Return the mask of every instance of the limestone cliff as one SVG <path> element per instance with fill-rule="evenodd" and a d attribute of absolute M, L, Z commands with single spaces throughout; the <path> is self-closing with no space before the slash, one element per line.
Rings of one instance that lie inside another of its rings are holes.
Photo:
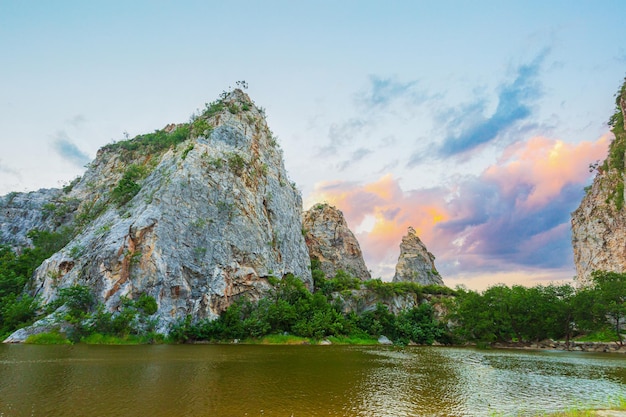
<path fill-rule="evenodd" d="M 342 212 L 334 207 L 327 204 L 317 204 L 303 214 L 303 225 L 307 247 L 311 258 L 319 260 L 319 268 L 325 273 L 326 277 L 331 278 L 335 276 L 338 270 L 343 270 L 362 280 L 371 279 L 371 275 L 364 262 L 359 244 L 346 222 Z"/>
<path fill-rule="evenodd" d="M 392 281 L 395 282 L 413 282 L 425 285 L 444 285 L 443 281 L 435 267 L 434 262 L 435 258 L 433 254 L 429 252 L 412 227 L 409 227 L 407 235 L 403 237 L 400 247 L 401 251 L 396 268 L 395 274 Z"/>
<path fill-rule="evenodd" d="M 287 177 L 280 149 L 266 123 L 263 112 L 240 90 L 234 90 L 211 104 L 189 124 L 171 125 L 155 133 L 108 145 L 101 149 L 83 177 L 65 190 L 41 191 L 32 195 L 4 196 L 0 220 L 1 242 L 28 243 L 25 231 L 31 228 L 54 229 L 69 223 L 74 229 L 74 237 L 64 248 L 45 261 L 35 272 L 31 293 L 40 297 L 44 304 L 56 299 L 59 289 L 77 284 L 91 287 L 100 301 L 112 312 L 119 307 L 121 296 L 132 298 L 144 293 L 154 297 L 159 305 L 156 315 L 162 332 L 171 321 L 190 315 L 197 319 L 215 317 L 241 296 L 257 299 L 269 288 L 268 277 L 294 274 L 312 288 L 308 251 L 301 230 L 301 195 Z M 46 217 L 43 207 L 52 212 Z"/>
<path fill-rule="evenodd" d="M 27 237 L 28 232 L 34 229 L 50 231 L 59 229 L 61 226 L 69 224 L 73 218 L 73 213 L 79 205 L 79 201 L 67 199 L 65 193 L 59 189 L 43 189 L 27 193 L 10 193 L 0 198 L 0 243 L 8 244 L 18 251 L 22 248 L 31 245 L 31 240 Z"/>
<path fill-rule="evenodd" d="M 572 241 L 576 271 L 576 282 L 580 287 L 589 284 L 592 271 L 601 270 L 620 272 L 626 272 L 626 212 L 624 208 L 624 165 L 626 146 L 626 135 L 624 131 L 624 122 L 626 111 L 626 83 L 621 89 L 616 99 L 617 109 L 610 122 L 615 138 L 609 148 L 609 154 L 603 164 L 591 167 L 596 169 L 596 176 L 580 205 L 572 214 Z"/>

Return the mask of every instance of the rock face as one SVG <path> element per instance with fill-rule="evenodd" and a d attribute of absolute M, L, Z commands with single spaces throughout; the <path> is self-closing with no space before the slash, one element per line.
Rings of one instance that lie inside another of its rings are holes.
<path fill-rule="evenodd" d="M 14 195 L 9 204 L 3 199 L 2 239 L 7 241 L 7 235 L 19 245 L 27 241 L 24 230 L 41 226 L 54 229 L 51 220 L 37 217 L 41 206 L 53 204 L 65 215 L 58 222 L 71 221 L 76 231 L 74 238 L 61 250 L 45 261 L 35 272 L 32 294 L 40 297 L 44 304 L 55 300 L 59 289 L 78 284 L 91 287 L 99 300 L 112 312 L 119 308 L 121 297 L 137 298 L 142 293 L 155 297 L 158 304 L 159 331 L 165 331 L 170 322 L 190 315 L 196 319 L 216 317 L 239 297 L 258 299 L 270 288 L 268 277 L 281 277 L 293 273 L 312 289 L 308 252 L 301 231 L 302 197 L 287 176 L 280 149 L 266 124 L 264 115 L 241 90 L 235 90 L 212 104 L 190 124 L 168 125 L 166 129 L 128 141 L 108 145 L 101 149 L 83 177 L 69 190 L 39 191 L 28 215 L 22 215 L 27 204 L 20 200 L 34 201 L 27 195 Z"/>
<path fill-rule="evenodd" d="M 609 154 L 603 164 L 597 167 L 597 173 L 592 185 L 578 208 L 572 214 L 571 222 L 572 230 L 572 241 L 576 271 L 576 281 L 578 286 L 584 286 L 590 284 L 592 271 L 601 270 L 622 273 L 626 272 L 626 216 L 624 186 L 625 159 L 624 152 L 626 145 L 626 133 L 624 133 L 624 119 L 626 115 L 626 85 L 625 83 L 617 97 L 616 103 L 621 111 L 617 112 L 612 118 L 615 137 L 609 148 Z"/>
<path fill-rule="evenodd" d="M 319 260 L 320 268 L 328 278 L 334 277 L 338 270 L 343 270 L 362 280 L 371 279 L 371 275 L 364 262 L 359 244 L 346 222 L 342 212 L 334 207 L 327 204 L 317 204 L 303 214 L 303 226 L 305 234 L 305 239 L 311 259 Z"/>
<path fill-rule="evenodd" d="M 27 237 L 27 233 L 34 229 L 51 231 L 57 229 L 62 225 L 67 224 L 72 218 L 72 213 L 78 206 L 78 201 L 66 201 L 63 191 L 59 189 L 43 189 L 27 193 L 10 193 L 0 198 L 0 243 L 11 245 L 15 249 L 31 245 L 31 240 Z M 56 208 L 62 202 L 70 206 L 67 210 L 63 208 Z"/>
<path fill-rule="evenodd" d="M 612 177 L 611 173 L 599 173 L 596 177 L 592 186 L 578 208 L 572 214 L 572 241 L 576 271 L 576 282 L 578 286 L 584 286 L 590 283 L 592 272 L 596 270 L 612 271 L 621 273 L 626 272 L 626 214 L 623 209 L 617 209 L 613 200 L 609 198 L 606 191 L 617 187 L 616 181 L 624 181 Z"/>
<path fill-rule="evenodd" d="M 426 247 L 416 234 L 415 230 L 411 227 L 409 227 L 407 235 L 403 237 L 400 247 L 401 251 L 396 268 L 395 274 L 392 281 L 395 282 L 413 282 L 425 285 L 435 284 L 436 285 L 444 285 L 443 281 L 435 267 L 434 262 L 435 258 L 433 254 L 428 251 Z"/>

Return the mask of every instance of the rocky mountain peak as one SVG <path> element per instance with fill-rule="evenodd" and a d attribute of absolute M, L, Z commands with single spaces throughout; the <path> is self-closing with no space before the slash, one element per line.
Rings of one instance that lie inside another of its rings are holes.
<path fill-rule="evenodd" d="M 98 300 L 113 312 L 118 308 L 123 297 L 135 298 L 144 293 L 157 299 L 160 328 L 163 332 L 169 323 L 189 315 L 196 319 L 216 317 L 239 297 L 258 299 L 270 289 L 269 278 L 294 274 L 312 289 L 308 252 L 301 230 L 302 203 L 300 194 L 288 177 L 279 145 L 266 123 L 264 114 L 243 91 L 237 89 L 210 103 L 188 123 L 167 125 L 163 130 L 104 146 L 82 177 L 66 189 L 36 193 L 36 209 L 48 205 L 53 214 L 62 213 L 57 224 L 32 210 L 33 221 L 14 222 L 17 215 L 27 213 L 18 206 L 8 211 L 11 218 L 0 229 L 14 236 L 26 236 L 26 229 L 33 226 L 54 230 L 62 225 L 74 230 L 70 242 L 41 265 L 35 272 L 32 293 L 48 304 L 57 297 L 59 289 L 75 285 L 83 285 L 92 288 Z M 0 203 L 12 207 L 27 197 L 18 195 L 3 199 Z"/>
<path fill-rule="evenodd" d="M 402 239 L 400 247 L 401 252 L 399 256 L 394 277 L 392 282 L 415 282 L 424 285 L 428 285 L 432 284 L 439 285 L 444 285 L 443 280 L 436 269 L 434 264 L 435 256 L 429 252 L 424 244 L 417 235 L 414 227 L 409 227 L 407 233 Z"/>
<path fill-rule="evenodd" d="M 311 259 L 318 259 L 321 270 L 330 278 L 334 277 L 340 269 L 362 280 L 371 279 L 371 275 L 364 262 L 359 244 L 346 222 L 342 212 L 335 207 L 325 204 L 317 204 L 303 214 L 303 224 L 305 239 Z"/>

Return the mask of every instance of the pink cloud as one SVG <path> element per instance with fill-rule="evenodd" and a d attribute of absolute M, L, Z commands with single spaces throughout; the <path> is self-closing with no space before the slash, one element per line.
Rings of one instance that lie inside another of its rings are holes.
<path fill-rule="evenodd" d="M 526 143 L 512 145 L 505 149 L 497 164 L 490 167 L 484 171 L 482 178 L 486 181 L 497 183 L 505 195 L 515 192 L 517 186 L 523 184 L 531 187 L 531 192 L 519 202 L 524 208 L 531 208 L 543 205 L 561 191 L 566 184 L 584 183 L 589 176 L 588 169 L 588 163 L 605 158 L 611 134 L 606 134 L 594 142 L 585 141 L 578 144 L 569 144 L 562 141 L 539 137 L 532 138 Z"/>
<path fill-rule="evenodd" d="M 605 157 L 611 135 L 605 135 L 596 141 L 571 144 L 559 140 L 538 137 L 507 147 L 494 165 L 487 167 L 479 177 L 466 178 L 447 187 L 404 191 L 393 174 L 386 174 L 377 181 L 366 184 L 340 182 L 318 183 L 309 201 L 326 201 L 342 210 L 350 227 L 355 230 L 367 219 L 374 225 L 358 234 L 366 262 L 376 276 L 391 277 L 399 251 L 399 244 L 408 227 L 413 226 L 420 237 L 437 258 L 437 265 L 445 280 L 448 273 L 452 282 L 457 282 L 460 276 L 482 276 L 481 283 L 490 275 L 511 278 L 512 271 L 529 270 L 560 271 L 556 276 L 563 277 L 563 269 L 571 268 L 571 250 L 569 240 L 569 214 L 582 198 L 582 189 L 590 177 L 587 164 Z"/>

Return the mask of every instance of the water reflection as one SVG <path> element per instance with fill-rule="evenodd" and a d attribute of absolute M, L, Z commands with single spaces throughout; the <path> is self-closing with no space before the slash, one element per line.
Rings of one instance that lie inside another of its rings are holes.
<path fill-rule="evenodd" d="M 363 415 L 382 416 L 427 415 L 461 415 L 463 402 L 458 392 L 456 373 L 453 363 L 448 360 L 442 349 L 409 348 L 400 351 L 394 350 L 374 349 L 370 352 L 377 357 L 378 367 L 371 372 L 362 391 Z"/>
<path fill-rule="evenodd" d="M 578 404 L 601 407 L 619 396 L 626 396 L 626 362 L 622 356 L 564 353 L 540 353 L 505 351 L 478 351 L 469 349 L 314 346 L 0 346 L 0 416 L 82 416 L 87 415 L 134 416 L 460 416 L 517 415 L 568 408 Z"/>

